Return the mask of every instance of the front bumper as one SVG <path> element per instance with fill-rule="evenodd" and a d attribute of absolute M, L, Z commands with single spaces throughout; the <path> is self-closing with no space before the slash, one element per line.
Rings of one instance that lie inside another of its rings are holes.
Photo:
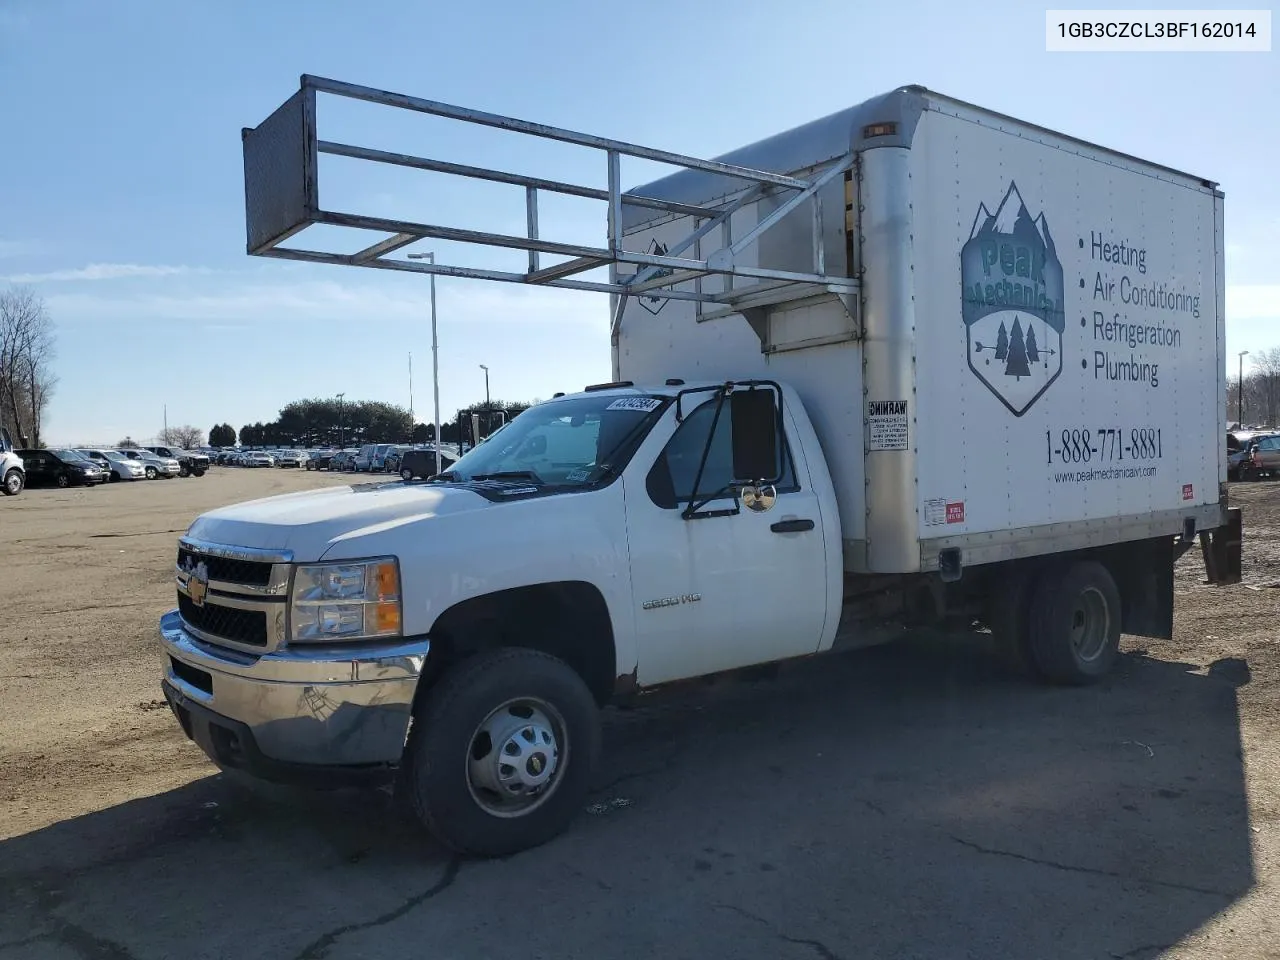
<path fill-rule="evenodd" d="M 430 644 L 425 638 L 403 640 L 394 644 L 364 645 L 325 649 L 289 648 L 256 657 L 212 646 L 188 634 L 176 609 L 161 617 L 160 634 L 165 660 L 163 687 L 166 699 L 187 735 L 219 766 L 241 770 L 268 781 L 333 785 L 353 781 L 378 781 L 388 777 L 400 760 L 408 729 L 415 690 Z"/>

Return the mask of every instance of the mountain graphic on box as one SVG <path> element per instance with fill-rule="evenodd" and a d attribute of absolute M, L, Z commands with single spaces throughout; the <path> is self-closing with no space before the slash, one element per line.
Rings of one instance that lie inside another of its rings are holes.
<path fill-rule="evenodd" d="M 1056 249 L 1043 213 L 1037 218 L 1032 218 L 1015 184 L 1011 184 L 995 215 L 990 214 L 985 205 L 981 203 L 971 231 L 970 239 L 995 235 L 1011 237 L 1025 244 L 1036 244 L 1045 255 L 1041 262 L 1056 257 Z"/>

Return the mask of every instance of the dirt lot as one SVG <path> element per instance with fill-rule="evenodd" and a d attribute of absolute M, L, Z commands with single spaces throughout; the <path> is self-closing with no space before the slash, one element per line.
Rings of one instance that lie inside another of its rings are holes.
<path fill-rule="evenodd" d="M 606 716 L 605 754 L 592 804 L 564 838 L 503 862 L 457 863 L 397 817 L 383 795 L 248 792 L 227 781 L 186 741 L 160 700 L 154 622 L 172 603 L 174 540 L 198 512 L 217 505 L 344 478 L 275 470 L 216 469 L 204 478 L 118 485 L 86 491 L 32 490 L 0 507 L 0 959 L 83 960 L 466 957 L 1020 958 L 1280 957 L 1280 651 L 1280 484 L 1237 486 L 1232 495 L 1245 508 L 1246 586 L 1205 587 L 1195 552 L 1179 568 L 1177 634 L 1174 643 L 1131 642 L 1116 676 L 1088 690 L 1041 690 L 1000 673 L 980 643 L 915 642 L 795 665 L 774 682 L 728 686 Z"/>

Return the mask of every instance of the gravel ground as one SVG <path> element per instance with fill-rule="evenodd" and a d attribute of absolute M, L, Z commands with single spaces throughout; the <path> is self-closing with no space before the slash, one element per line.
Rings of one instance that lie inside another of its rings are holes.
<path fill-rule="evenodd" d="M 458 863 L 401 820 L 381 794 L 247 791 L 223 778 L 182 735 L 160 699 L 155 619 L 172 605 L 174 540 L 196 514 L 217 505 L 346 479 L 291 471 L 216 469 L 205 477 L 66 491 L 34 490 L 0 503 L 0 959 L 45 960 L 472 957 L 1019 958 L 1280 957 L 1280 750 L 1276 738 L 1280 684 L 1280 484 L 1235 485 L 1232 498 L 1245 508 L 1245 585 L 1207 587 L 1194 551 L 1179 564 L 1174 642 L 1127 641 L 1116 675 L 1090 690 L 1044 690 L 1002 675 L 980 643 L 914 642 L 795 664 L 771 682 L 729 684 L 606 715 L 604 759 L 590 807 L 561 840 L 502 862 Z"/>

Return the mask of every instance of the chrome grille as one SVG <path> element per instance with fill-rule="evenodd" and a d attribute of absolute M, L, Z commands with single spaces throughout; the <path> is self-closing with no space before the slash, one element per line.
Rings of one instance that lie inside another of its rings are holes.
<path fill-rule="evenodd" d="M 179 543 L 176 574 L 179 613 L 189 632 L 208 642 L 260 654 L 277 648 L 283 643 L 291 556 L 288 552 L 236 547 L 184 538 Z M 192 597 L 191 578 L 200 566 L 207 572 L 208 582 L 205 590 L 195 593 L 199 603 Z"/>

